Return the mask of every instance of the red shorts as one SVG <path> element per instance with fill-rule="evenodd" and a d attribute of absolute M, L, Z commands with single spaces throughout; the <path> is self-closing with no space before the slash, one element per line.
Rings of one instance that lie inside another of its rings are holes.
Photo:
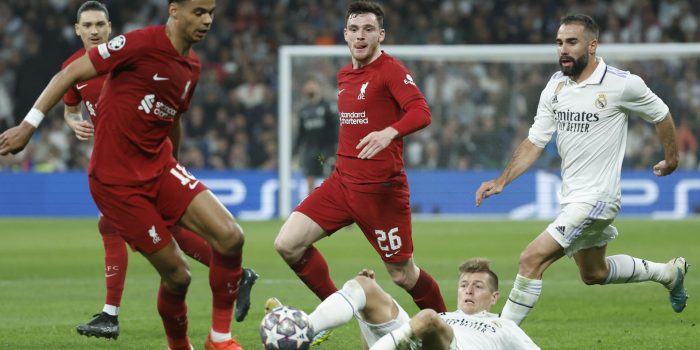
<path fill-rule="evenodd" d="M 172 240 L 172 236 L 168 228 L 178 222 L 195 196 L 207 188 L 173 159 L 166 167 L 162 175 L 154 181 L 137 186 L 107 185 L 102 183 L 94 177 L 89 177 L 89 183 L 91 194 L 99 209 L 102 213 L 131 246 L 144 253 L 148 254 L 158 251 Z"/>
<path fill-rule="evenodd" d="M 335 172 L 294 209 L 306 215 L 323 228 L 329 235 L 340 229 L 353 223 L 357 223 L 367 239 L 385 262 L 403 262 L 412 257 L 413 250 L 411 220 L 411 212 L 409 200 L 409 191 L 407 183 L 395 183 L 364 185 L 347 185 L 342 183 L 339 176 Z"/>

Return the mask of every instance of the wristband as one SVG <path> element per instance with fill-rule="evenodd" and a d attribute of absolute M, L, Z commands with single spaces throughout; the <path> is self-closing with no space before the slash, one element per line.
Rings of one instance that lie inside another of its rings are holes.
<path fill-rule="evenodd" d="M 39 110 L 35 108 L 32 108 L 27 114 L 24 120 L 35 128 L 39 128 L 38 127 L 45 116 L 44 113 Z"/>

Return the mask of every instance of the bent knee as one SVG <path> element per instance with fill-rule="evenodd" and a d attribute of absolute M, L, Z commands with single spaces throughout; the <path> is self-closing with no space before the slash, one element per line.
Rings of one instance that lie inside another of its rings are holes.
<path fill-rule="evenodd" d="M 592 285 L 603 284 L 606 280 L 608 275 L 606 271 L 599 271 L 595 272 L 582 272 L 580 275 L 582 281 L 587 285 Z"/>
<path fill-rule="evenodd" d="M 547 264 L 546 258 L 541 254 L 534 250 L 526 249 L 520 254 L 519 263 L 519 274 L 526 276 L 541 276 L 546 268 Z"/>
<path fill-rule="evenodd" d="M 243 231 L 240 225 L 233 220 L 231 220 L 217 230 L 220 232 L 218 232 L 212 246 L 217 252 L 223 255 L 241 254 L 245 240 Z"/>
<path fill-rule="evenodd" d="M 191 282 L 191 274 L 188 268 L 184 266 L 181 266 L 173 270 L 162 276 L 163 282 L 167 288 L 173 291 L 178 291 L 183 292 L 187 290 Z"/>
<path fill-rule="evenodd" d="M 391 278 L 394 283 L 399 286 L 406 290 L 409 290 L 413 288 L 418 278 L 419 270 L 414 272 L 414 265 L 410 265 L 403 268 L 390 268 L 388 272 L 389 272 Z"/>
<path fill-rule="evenodd" d="M 355 277 L 355 281 L 359 283 L 368 299 L 384 294 L 381 288 L 374 279 L 369 277 L 360 275 L 360 276 Z"/>
<path fill-rule="evenodd" d="M 302 240 L 296 239 L 294 235 L 290 235 L 280 232 L 274 241 L 274 245 L 275 249 L 282 258 L 288 263 L 294 263 L 298 261 L 303 255 L 306 250 L 309 246 L 305 244 Z"/>
<path fill-rule="evenodd" d="M 430 333 L 434 332 L 439 329 L 442 321 L 439 316 L 437 312 L 431 309 L 423 309 L 417 314 L 412 318 L 413 326 L 414 330 L 421 330 L 421 333 Z"/>

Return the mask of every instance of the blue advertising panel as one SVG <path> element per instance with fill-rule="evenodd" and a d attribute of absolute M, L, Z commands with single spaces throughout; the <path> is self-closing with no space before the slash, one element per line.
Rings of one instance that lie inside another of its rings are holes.
<path fill-rule="evenodd" d="M 411 203 L 415 214 L 448 217 L 496 217 L 516 219 L 548 219 L 554 217 L 559 209 L 559 196 L 560 179 L 558 173 L 539 171 L 526 173 L 507 187 L 504 192 L 484 201 L 480 207 L 476 207 L 474 195 L 480 183 L 499 175 L 494 171 L 412 171 L 408 173 L 411 189 Z M 85 172 L 70 172 L 53 174 L 0 172 L 0 217 L 86 217 L 97 216 L 98 212 L 90 196 Z M 621 216 L 631 216 L 664 219 L 678 219 L 685 218 L 700 212 L 700 172 L 678 172 L 666 177 L 657 177 L 649 172 L 623 172 L 621 185 L 623 201 Z M 277 214 L 278 186 L 277 173 L 272 171 L 194 171 L 194 175 L 209 187 L 232 213 L 242 220 L 261 220 L 275 218 Z M 307 195 L 305 181 L 298 173 L 292 182 L 294 204 L 298 202 Z"/>

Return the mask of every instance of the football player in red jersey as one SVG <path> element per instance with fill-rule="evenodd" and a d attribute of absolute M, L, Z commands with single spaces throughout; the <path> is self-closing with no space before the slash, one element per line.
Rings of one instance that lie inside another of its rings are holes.
<path fill-rule="evenodd" d="M 333 174 L 296 207 L 283 226 L 275 241 L 275 247 L 281 256 L 307 286 L 322 300 L 338 290 L 330 277 L 327 263 L 313 243 L 352 223 L 356 223 L 382 259 L 393 281 L 407 291 L 421 309 L 430 308 L 440 312 L 447 311 L 437 283 L 430 275 L 418 267 L 414 262 L 408 184 L 403 164 L 403 144 L 402 137 L 425 127 L 431 122 L 431 114 L 425 99 L 407 69 L 396 59 L 381 51 L 380 44 L 386 35 L 383 26 L 383 10 L 375 2 L 359 1 L 351 4 L 347 10 L 344 34 L 353 60 L 338 72 L 338 108 L 340 123 L 336 168 Z"/>
<path fill-rule="evenodd" d="M 77 326 L 78 333 L 82 335 L 117 339 L 119 335 L 119 326 L 118 315 L 128 264 L 128 253 L 124 239 L 104 217 L 100 216 L 98 226 L 103 242 L 105 258 L 106 299 L 102 312 L 97 314 L 90 322 Z M 65 121 L 74 131 L 77 138 L 84 141 L 94 136 L 94 127 L 97 123 L 97 104 L 106 76 L 101 75 L 84 82 L 77 83 L 63 95 Z M 98 1 L 90 0 L 82 4 L 77 11 L 76 33 L 84 45 L 63 63 L 63 68 L 86 53 L 90 49 L 107 41 L 111 32 L 111 24 L 107 7 Z M 211 258 L 211 248 L 205 240 L 193 232 L 177 226 L 172 226 L 171 232 L 184 253 L 208 266 Z M 240 320 L 244 318 L 248 310 L 243 303 L 237 302 L 236 307 L 236 318 Z M 251 288 L 257 276 L 254 270 L 244 272 L 243 278 Z M 82 101 L 92 121 L 83 120 L 81 108 Z M 241 288 L 239 299 L 244 294 L 250 292 L 250 288 Z"/>
<path fill-rule="evenodd" d="M 181 136 L 180 117 L 189 107 L 191 97 L 200 75 L 200 63 L 190 46 L 204 39 L 212 24 L 216 0 L 169 0 L 167 23 L 130 32 L 98 45 L 57 73 L 47 86 L 21 124 L 0 134 L 0 154 L 16 153 L 24 148 L 46 113 L 72 87 L 104 73 L 106 78 L 98 105 L 95 144 L 88 171 L 91 193 L 99 209 L 125 240 L 142 253 L 160 274 L 161 282 L 158 297 L 158 310 L 163 322 L 169 349 L 192 349 L 187 333 L 187 322 L 185 297 L 191 278 L 187 261 L 172 236 L 171 227 L 176 223 L 200 234 L 212 247 L 209 278 L 213 296 L 212 328 L 205 343 L 205 349 L 242 349 L 230 334 L 233 305 L 238 294 L 244 238 L 242 229 L 233 217 L 208 189 L 176 161 L 175 156 Z"/>

